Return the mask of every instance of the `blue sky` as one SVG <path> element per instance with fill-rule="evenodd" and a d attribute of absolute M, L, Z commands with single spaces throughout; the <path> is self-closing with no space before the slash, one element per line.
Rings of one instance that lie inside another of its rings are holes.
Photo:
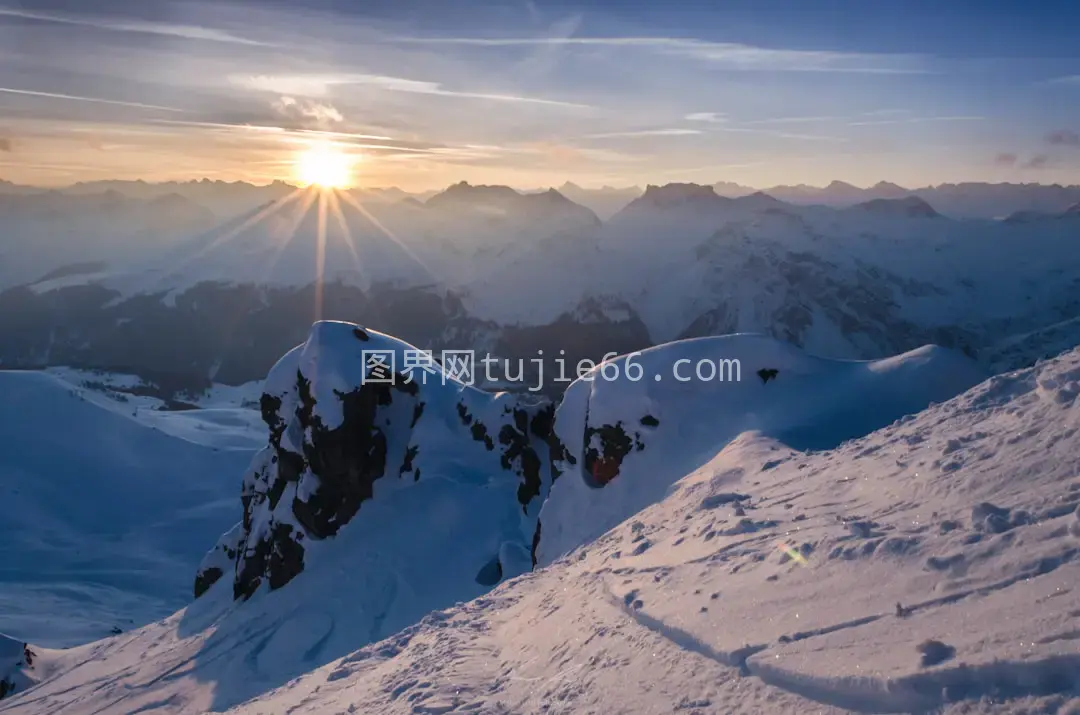
<path fill-rule="evenodd" d="M 296 155 L 316 140 L 355 158 L 358 183 L 428 189 L 459 180 L 533 187 L 573 180 L 584 185 L 732 181 L 758 186 L 843 180 L 865 185 L 884 179 L 910 185 L 969 180 L 1080 183 L 1080 53 L 1074 30 L 1080 23 L 1080 4 L 1073 2 L 864 2 L 704 0 L 690 4 L 627 2 L 445 2 L 411 0 L 204 3 L 143 0 L 0 2 L 0 178 L 44 185 L 103 178 L 290 180 Z"/>

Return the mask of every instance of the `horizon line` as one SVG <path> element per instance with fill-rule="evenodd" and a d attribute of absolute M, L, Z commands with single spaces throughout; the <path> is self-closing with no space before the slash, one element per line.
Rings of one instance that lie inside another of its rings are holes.
<path fill-rule="evenodd" d="M 463 185 L 475 187 L 506 187 L 522 193 L 529 193 L 553 190 L 559 191 L 569 185 L 585 191 L 600 191 L 606 189 L 620 191 L 636 190 L 642 193 L 651 187 L 662 187 L 676 185 L 691 185 L 716 189 L 720 185 L 728 185 L 762 193 L 781 188 L 800 188 L 824 191 L 834 184 L 839 184 L 862 191 L 868 191 L 883 183 L 909 192 L 968 184 L 978 184 L 990 186 L 1040 186 L 1050 188 L 1080 188 L 1080 184 L 1047 183 L 1039 182 L 970 180 L 947 182 L 917 186 L 905 186 L 884 179 L 866 186 L 834 178 L 825 184 L 775 184 L 768 186 L 759 186 L 721 179 L 710 182 L 670 181 L 662 183 L 628 184 L 583 184 L 567 179 L 562 184 L 523 186 L 508 184 L 473 183 L 465 180 L 423 189 L 403 189 L 395 185 L 357 185 L 339 188 L 343 191 L 382 191 L 395 190 L 407 194 L 419 194 L 444 191 L 452 186 Z M 199 184 L 204 183 L 236 186 L 240 185 L 264 189 L 279 185 L 301 190 L 308 187 L 290 180 L 276 179 L 263 183 L 244 179 L 228 180 L 204 177 L 190 179 L 155 181 L 143 179 L 96 179 L 51 185 L 32 184 L 13 182 L 0 177 L 0 186 L 34 190 L 42 193 L 62 192 L 80 187 L 109 184 L 158 186 Z M 7 193 L 0 188 L 0 195 Z"/>

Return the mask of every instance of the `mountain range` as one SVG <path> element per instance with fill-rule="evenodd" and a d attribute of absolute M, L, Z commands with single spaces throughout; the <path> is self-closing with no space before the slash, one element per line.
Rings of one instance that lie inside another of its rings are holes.
<path fill-rule="evenodd" d="M 912 188 L 885 181 L 866 187 L 859 187 L 843 181 L 833 181 L 823 187 L 803 184 L 753 188 L 733 182 L 721 181 L 711 185 L 718 195 L 737 198 L 760 192 L 792 204 L 844 207 L 876 199 L 896 199 L 912 196 L 922 198 L 943 214 L 956 218 L 1004 218 L 1017 212 L 1060 213 L 1080 203 L 1080 186 L 1030 183 L 997 183 L 975 182 L 949 183 Z M 149 199 L 175 193 L 202 205 L 224 218 L 289 194 L 295 187 L 279 180 L 267 185 L 203 179 L 194 181 L 152 183 L 141 181 L 108 180 L 81 182 L 70 186 L 47 189 L 20 185 L 0 180 L 0 194 L 29 195 L 52 192 L 76 195 L 115 191 L 133 198 Z M 590 209 L 605 221 L 645 192 L 640 186 L 611 187 L 586 187 L 567 181 L 556 189 L 565 197 Z M 397 201 L 410 198 L 424 202 L 440 190 L 407 191 L 394 187 L 352 189 L 352 194 L 367 201 Z M 519 193 L 543 193 L 549 188 L 518 188 Z"/>
<path fill-rule="evenodd" d="M 1052 214 L 1032 210 L 1008 220 L 950 218 L 921 197 L 876 198 L 845 208 L 787 203 L 760 191 L 731 199 L 702 184 L 651 186 L 607 220 L 555 190 L 531 193 L 462 182 L 428 198 L 368 200 L 351 193 L 298 190 L 225 220 L 177 193 L 139 199 L 117 193 L 51 193 L 1 198 L 5 284 L 0 292 L 0 365 L 20 367 L 67 365 L 126 371 L 198 387 L 210 380 L 237 384 L 259 379 L 283 351 L 300 342 L 314 318 L 353 320 L 400 336 L 427 350 L 471 349 L 556 370 L 555 360 L 574 365 L 676 339 L 737 332 L 763 332 L 830 357 L 871 359 L 934 343 L 962 349 L 992 367 L 1019 367 L 1056 352 L 1080 307 L 1080 215 L 1075 208 Z"/>

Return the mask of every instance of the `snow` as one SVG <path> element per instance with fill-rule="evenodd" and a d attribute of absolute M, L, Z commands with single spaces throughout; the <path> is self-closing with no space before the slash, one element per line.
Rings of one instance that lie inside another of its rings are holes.
<path fill-rule="evenodd" d="M 63 387 L 81 399 L 109 411 L 132 418 L 139 423 L 180 439 L 213 448 L 256 450 L 266 442 L 266 427 L 257 409 L 258 400 L 262 393 L 262 381 L 236 386 L 215 384 L 198 395 L 185 395 L 182 401 L 192 409 L 172 410 L 162 398 L 153 395 L 142 378 L 133 375 L 76 369 L 67 367 L 55 367 L 44 370 L 45 374 L 56 377 L 64 383 Z"/>
<path fill-rule="evenodd" d="M 556 415 L 556 429 L 576 463 L 560 465 L 565 477 L 556 483 L 540 517 L 544 533 L 537 559 L 543 564 L 598 536 L 662 497 L 673 481 L 709 460 L 721 445 L 748 431 L 776 438 L 797 449 L 827 449 L 952 396 L 981 381 L 985 376 L 969 358 L 940 348 L 928 347 L 886 360 L 867 362 L 826 360 L 809 356 L 799 349 L 764 336 L 734 335 L 675 342 L 616 360 L 594 369 L 589 377 L 571 385 Z M 606 426 L 619 426 L 636 443 L 621 461 L 617 478 L 602 489 L 595 488 L 585 451 L 590 446 L 604 455 L 600 434 L 593 434 L 591 444 L 580 445 L 574 440 L 589 429 L 601 430 Z M 778 371 L 767 383 L 756 374 L 762 369 Z M 738 371 L 721 367 L 724 360 L 738 361 Z M 697 374 L 707 376 L 717 373 L 713 380 L 698 379 Z M 634 380 L 640 366 L 643 378 Z"/>
<path fill-rule="evenodd" d="M 336 536 L 319 542 L 303 572 L 282 588 L 234 602 L 230 589 L 218 586 L 172 616 L 125 634 L 64 651 L 44 651 L 38 685 L 0 703 L 2 713 L 278 713 L 553 712 L 596 713 L 1075 712 L 1080 706 L 1080 653 L 1076 646 L 1080 541 L 1080 458 L 1074 446 L 1080 423 L 1080 349 L 1026 370 L 983 380 L 967 359 L 933 347 L 870 363 L 827 361 L 759 336 L 733 336 L 662 346 L 636 358 L 648 374 L 663 374 L 673 356 L 743 359 L 742 382 L 580 381 L 571 385 L 555 418 L 568 454 L 578 459 L 555 483 L 541 515 L 541 568 L 503 581 L 490 592 L 461 578 L 463 567 L 490 550 L 488 515 L 510 514 L 497 485 L 473 470 L 487 463 L 453 434 L 452 385 L 425 390 L 425 416 L 415 426 L 432 446 L 425 467 L 443 474 L 377 493 Z M 267 393 L 287 396 L 297 367 L 340 387 L 357 359 L 343 324 L 326 324 L 270 372 Z M 621 422 L 639 433 L 644 449 L 625 454 L 616 477 L 601 489 L 585 485 L 586 439 L 573 427 Z M 528 570 L 527 553 L 508 538 L 497 551 L 512 573 Z M 369 330 L 370 344 L 397 349 L 399 342 Z M 778 370 L 766 383 L 754 373 L 760 366 Z"/>
<path fill-rule="evenodd" d="M 220 413 L 200 422 L 194 413 L 132 413 L 132 407 L 52 373 L 0 371 L 0 432 L 5 446 L 0 458 L 0 631 L 45 647 L 68 646 L 100 638 L 116 627 L 126 630 L 167 615 L 188 602 L 191 576 L 207 544 L 231 522 L 239 473 L 250 458 L 254 434 L 239 438 L 240 428 L 221 429 Z"/>

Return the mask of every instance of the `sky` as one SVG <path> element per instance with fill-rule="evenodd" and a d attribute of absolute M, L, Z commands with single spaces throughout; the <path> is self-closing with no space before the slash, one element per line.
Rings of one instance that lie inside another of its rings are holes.
<path fill-rule="evenodd" d="M 989 0 L 697 0 L 693 3 L 512 0 L 264 0 L 260 2 L 165 2 L 161 0 L 0 0 L 0 179 L 39 186 L 105 179 L 295 181 L 297 159 L 314 144 L 349 156 L 356 185 L 430 189 L 461 181 L 535 188 L 571 181 L 586 186 L 732 181 L 756 187 L 841 180 L 863 186 L 886 180 L 912 187 L 964 180 L 1080 184 L 1080 2 Z"/>

